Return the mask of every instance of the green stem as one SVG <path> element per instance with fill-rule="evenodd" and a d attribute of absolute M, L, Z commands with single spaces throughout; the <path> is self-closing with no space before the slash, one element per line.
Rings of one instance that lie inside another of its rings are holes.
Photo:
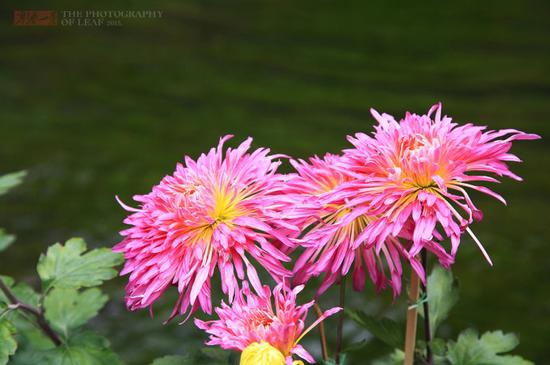
<path fill-rule="evenodd" d="M 414 361 L 416 341 L 417 321 L 417 315 L 419 287 L 419 278 L 415 271 L 411 269 L 411 277 L 409 289 L 409 298 L 408 303 L 406 329 L 404 354 L 405 352 L 404 365 L 413 365 Z"/>
<path fill-rule="evenodd" d="M 336 364 L 340 364 L 340 354 L 342 350 L 343 346 L 343 329 L 345 314 L 344 307 L 345 309 L 345 303 L 346 277 L 341 275 L 340 280 L 340 289 L 339 293 L 340 297 L 339 305 L 342 309 L 341 313 L 340 313 L 338 321 L 337 334 L 337 339 L 335 355 L 335 360 Z"/>

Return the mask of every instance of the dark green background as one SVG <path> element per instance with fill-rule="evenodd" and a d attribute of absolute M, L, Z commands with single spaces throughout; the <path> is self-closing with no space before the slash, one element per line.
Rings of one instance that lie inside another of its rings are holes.
<path fill-rule="evenodd" d="M 194 156 L 216 144 L 219 136 L 232 132 L 240 140 L 249 135 L 255 137 L 255 146 L 270 146 L 275 152 L 300 157 L 338 151 L 347 145 L 345 135 L 372 129 L 371 107 L 400 116 L 407 110 L 422 113 L 438 100 L 444 102 L 444 111 L 460 122 L 471 121 L 494 128 L 516 128 L 548 136 L 550 100 L 550 3 L 542 1 L 383 2 L 355 1 L 154 1 L 100 1 L 88 4 L 81 1 L 32 2 L 11 0 L 0 4 L 1 19 L 0 46 L 0 173 L 27 168 L 30 174 L 25 184 L 0 202 L 0 224 L 20 236 L 16 245 L 1 255 L 0 271 L 34 284 L 34 262 L 47 245 L 79 234 L 96 246 L 110 246 L 117 242 L 125 213 L 115 202 L 115 193 L 128 203 L 134 193 L 146 193 L 187 154 Z M 543 141 L 519 142 L 513 149 L 525 162 L 512 168 L 526 180 L 520 184 L 507 179 L 495 188 L 508 199 L 508 208 L 487 196 L 474 195 L 485 214 L 485 220 L 473 227 L 496 262 L 493 269 L 486 264 L 471 240 L 464 238 L 454 270 L 461 283 L 462 297 L 444 333 L 452 336 L 465 326 L 518 332 L 523 340 L 518 352 L 542 365 L 550 359 L 549 216 L 549 145 Z M 145 313 L 126 313 L 121 301 L 124 278 L 109 285 L 113 300 L 94 325 L 111 339 L 115 348 L 130 364 L 143 364 L 157 355 L 185 352 L 205 339 L 191 324 L 162 326 L 163 313 L 173 302 L 164 298 L 157 318 L 150 320 Z M 15 9 L 87 10 L 92 9 L 163 9 L 162 19 L 124 21 L 120 28 L 12 27 L 11 13 Z M 371 291 L 355 297 L 355 304 L 374 312 L 400 312 L 388 296 L 378 299 Z M 371 359 L 389 349 L 375 343 L 354 358 Z M 347 339 L 348 344 L 365 336 L 357 334 Z M 305 346 L 316 346 L 314 337 Z"/>

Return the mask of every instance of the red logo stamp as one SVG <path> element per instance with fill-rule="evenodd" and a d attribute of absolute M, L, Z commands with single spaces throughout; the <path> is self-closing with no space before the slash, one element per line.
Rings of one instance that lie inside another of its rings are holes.
<path fill-rule="evenodd" d="M 14 10 L 14 25 L 19 26 L 53 26 L 57 25 L 58 20 L 58 16 L 57 11 L 43 10 L 22 10 Z"/>

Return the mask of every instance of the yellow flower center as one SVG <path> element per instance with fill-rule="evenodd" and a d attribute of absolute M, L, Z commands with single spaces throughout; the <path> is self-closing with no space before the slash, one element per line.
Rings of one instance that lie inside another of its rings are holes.
<path fill-rule="evenodd" d="M 246 211 L 239 207 L 239 203 L 244 199 L 243 194 L 227 188 L 221 187 L 214 192 L 214 203 L 212 208 L 207 213 L 211 220 L 205 221 L 200 225 L 194 228 L 196 230 L 196 234 L 193 243 L 200 242 L 210 242 L 214 231 L 220 223 L 224 223 L 229 229 L 233 228 L 233 220 L 238 217 L 246 214 Z"/>
<path fill-rule="evenodd" d="M 263 341 L 259 343 L 255 342 L 246 347 L 241 354 L 240 365 L 285 365 L 285 356 L 277 349 L 266 342 Z"/>
<path fill-rule="evenodd" d="M 255 342 L 246 347 L 241 354 L 240 365 L 286 365 L 285 356 L 277 349 L 265 341 L 261 341 L 260 343 Z M 295 365 L 304 365 L 303 361 L 299 360 L 294 360 L 292 364 Z"/>
<path fill-rule="evenodd" d="M 232 221 L 233 220 L 242 214 L 242 213 L 238 206 L 239 202 L 242 201 L 242 196 L 236 192 L 228 189 L 220 188 L 215 194 L 215 205 L 209 215 L 214 219 L 216 223 L 223 222 L 230 226 Z"/>

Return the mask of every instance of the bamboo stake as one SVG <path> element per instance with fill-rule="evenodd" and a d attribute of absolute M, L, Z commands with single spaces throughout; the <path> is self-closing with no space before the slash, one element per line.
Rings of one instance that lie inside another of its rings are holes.
<path fill-rule="evenodd" d="M 419 294 L 419 287 L 420 281 L 418 276 L 414 270 L 411 270 L 411 276 L 409 292 L 409 299 L 408 304 L 406 332 L 405 343 L 405 358 L 404 365 L 413 365 L 415 352 L 417 324 L 417 305 Z"/>
<path fill-rule="evenodd" d="M 432 339 L 432 335 L 430 325 L 430 314 L 428 296 L 428 289 L 427 285 L 421 284 L 421 285 L 425 298 L 423 306 L 424 312 L 424 328 L 426 347 L 426 357 L 427 365 L 433 365 L 433 354 L 431 346 Z M 421 255 L 422 265 L 424 269 L 424 272 L 428 272 L 427 267 L 427 257 L 428 253 L 426 249 L 422 249 Z"/>

